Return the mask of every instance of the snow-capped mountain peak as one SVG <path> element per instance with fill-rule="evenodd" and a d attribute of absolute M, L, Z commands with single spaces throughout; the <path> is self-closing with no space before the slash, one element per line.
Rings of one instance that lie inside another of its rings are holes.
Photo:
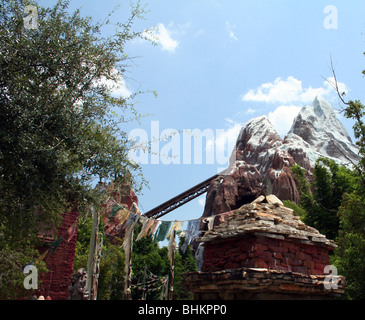
<path fill-rule="evenodd" d="M 310 148 L 306 147 L 307 151 L 310 155 L 311 165 L 314 166 L 314 163 L 319 156 L 331 158 L 341 163 L 357 162 L 359 159 L 357 147 L 352 142 L 348 132 L 337 117 L 335 111 L 327 101 L 317 96 L 313 102 L 312 106 L 305 106 L 302 109 L 294 120 L 291 128 L 285 140 L 290 144 L 290 140 L 292 140 L 294 135 L 301 137 L 303 141 L 307 142 Z"/>
<path fill-rule="evenodd" d="M 311 106 L 304 106 L 295 119 L 289 132 L 283 140 L 266 116 L 255 118 L 246 123 L 241 130 L 236 143 L 236 147 L 232 154 L 229 174 L 213 180 L 208 191 L 206 204 L 203 216 L 208 216 L 232 210 L 237 208 L 260 195 L 266 192 L 266 188 L 272 189 L 272 193 L 282 200 L 288 200 L 299 202 L 299 193 L 296 185 L 296 181 L 290 169 L 294 164 L 298 164 L 305 168 L 309 176 L 313 170 L 316 160 L 321 157 L 326 157 L 334 160 L 339 163 L 348 165 L 356 162 L 360 159 L 357 148 L 352 142 L 345 128 L 338 119 L 334 110 L 329 103 L 320 97 L 316 97 Z"/>

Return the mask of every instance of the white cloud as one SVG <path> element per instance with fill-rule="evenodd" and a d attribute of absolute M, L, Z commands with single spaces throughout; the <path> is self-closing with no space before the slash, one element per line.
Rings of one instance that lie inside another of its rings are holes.
<path fill-rule="evenodd" d="M 159 23 L 156 27 L 149 30 L 146 30 L 143 34 L 143 36 L 147 39 L 152 41 L 160 45 L 162 49 L 162 50 L 174 53 L 179 44 L 178 40 L 173 39 L 171 35 L 174 31 L 171 30 L 167 28 L 166 27 L 163 23 Z"/>
<path fill-rule="evenodd" d="M 236 41 L 238 41 L 238 39 L 234 33 L 232 29 L 232 27 L 229 22 L 228 20 L 226 23 L 226 25 L 229 35 L 230 38 Z"/>
<path fill-rule="evenodd" d="M 198 200 L 199 205 L 203 207 L 205 207 L 205 204 L 206 200 L 205 195 L 204 197 L 200 197 Z"/>
<path fill-rule="evenodd" d="M 246 115 L 252 115 L 256 113 L 257 111 L 258 113 L 258 110 L 250 108 L 248 108 L 245 112 Z"/>
<path fill-rule="evenodd" d="M 297 116 L 301 109 L 301 107 L 293 105 L 287 105 L 289 106 L 282 105 L 284 106 L 280 106 L 273 111 L 268 114 L 268 117 L 270 121 L 276 129 L 280 136 L 284 137 L 288 132 L 292 125 L 294 118 Z"/>
<path fill-rule="evenodd" d="M 279 77 L 274 80 L 274 82 L 263 83 L 256 89 L 252 89 L 242 96 L 242 101 L 248 101 L 272 103 L 283 103 L 287 104 L 298 103 L 311 103 L 317 95 L 324 97 L 331 95 L 334 91 L 330 83 L 328 82 L 334 82 L 333 76 L 323 82 L 323 86 L 318 88 L 313 88 L 311 85 L 307 88 L 303 88 L 301 81 L 290 75 L 286 80 L 283 80 Z M 341 91 L 348 91 L 345 84 L 339 82 L 338 84 Z"/>
<path fill-rule="evenodd" d="M 272 82 L 265 83 L 261 84 L 258 88 L 249 90 L 249 91 L 241 97 L 243 101 L 261 102 L 268 103 L 279 103 L 281 105 L 268 114 L 268 118 L 277 130 L 280 135 L 283 136 L 288 132 L 291 127 L 293 121 L 303 106 L 303 104 L 311 104 L 317 95 L 327 99 L 334 98 L 336 94 L 334 90 L 335 80 L 332 76 L 326 79 L 321 87 L 315 88 L 311 86 L 304 88 L 301 81 L 290 75 L 285 81 L 279 77 Z M 339 82 L 337 83 L 340 93 L 349 91 L 344 83 Z M 250 108 L 246 110 L 246 114 L 253 114 L 255 110 Z"/>
<path fill-rule="evenodd" d="M 342 92 L 348 93 L 349 90 L 345 84 L 341 82 L 337 82 L 337 84 L 340 94 L 344 93 Z M 335 88 L 335 86 L 336 82 L 334 77 L 328 77 L 326 80 L 328 86 Z"/>
<path fill-rule="evenodd" d="M 97 83 L 100 84 L 104 84 L 111 93 L 113 96 L 128 98 L 132 93 L 133 92 L 129 90 L 123 77 L 115 67 L 112 71 L 111 76 L 115 77 L 116 81 L 115 81 L 111 79 L 107 79 L 104 75 Z"/>
<path fill-rule="evenodd" d="M 200 29 L 194 33 L 194 36 L 197 37 L 205 34 L 207 32 L 203 29 Z"/>
<path fill-rule="evenodd" d="M 217 153 L 231 152 L 233 149 L 240 131 L 242 126 L 241 124 L 236 122 L 233 120 L 227 118 L 226 120 L 229 124 L 229 125 L 228 129 L 224 130 L 217 130 L 216 133 L 216 137 L 212 140 L 208 140 L 206 145 L 207 151 L 211 150 L 215 147 Z"/>

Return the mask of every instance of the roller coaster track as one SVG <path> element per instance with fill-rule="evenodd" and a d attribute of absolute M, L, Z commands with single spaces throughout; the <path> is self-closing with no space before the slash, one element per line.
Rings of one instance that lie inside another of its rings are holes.
<path fill-rule="evenodd" d="M 145 217 L 146 216 L 150 218 L 152 217 L 156 218 L 160 218 L 170 212 L 187 203 L 205 193 L 208 189 L 212 180 L 216 179 L 221 173 L 215 175 L 180 194 L 145 213 Z"/>

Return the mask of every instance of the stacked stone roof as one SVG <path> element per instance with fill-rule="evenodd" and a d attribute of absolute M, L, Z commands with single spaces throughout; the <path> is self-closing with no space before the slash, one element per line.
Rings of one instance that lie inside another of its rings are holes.
<path fill-rule="evenodd" d="M 285 207 L 282 202 L 273 195 L 261 196 L 251 203 L 244 205 L 238 209 L 231 212 L 225 218 L 223 222 L 216 226 L 211 230 L 206 232 L 200 240 L 204 242 L 218 241 L 230 238 L 240 237 L 248 235 L 258 235 L 276 239 L 292 241 L 312 245 L 323 246 L 333 250 L 336 246 L 334 242 L 328 239 L 316 229 L 305 224 L 301 221 L 299 216 L 295 216 L 292 209 Z"/>

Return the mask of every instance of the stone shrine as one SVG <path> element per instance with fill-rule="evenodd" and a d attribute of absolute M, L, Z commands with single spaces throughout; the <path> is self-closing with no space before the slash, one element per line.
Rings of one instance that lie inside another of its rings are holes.
<path fill-rule="evenodd" d="M 299 217 L 294 215 L 292 209 L 286 208 L 280 200 L 272 195 L 260 197 L 248 204 L 243 205 L 238 209 L 216 216 L 213 229 L 207 231 L 200 240 L 204 245 L 204 261 L 200 272 L 189 273 L 185 275 L 185 283 L 195 295 L 195 299 L 207 300 L 232 299 L 331 299 L 342 294 L 346 285 L 344 277 L 335 275 L 329 275 L 329 252 L 336 247 L 335 243 L 328 239 L 317 230 L 304 224 Z"/>

